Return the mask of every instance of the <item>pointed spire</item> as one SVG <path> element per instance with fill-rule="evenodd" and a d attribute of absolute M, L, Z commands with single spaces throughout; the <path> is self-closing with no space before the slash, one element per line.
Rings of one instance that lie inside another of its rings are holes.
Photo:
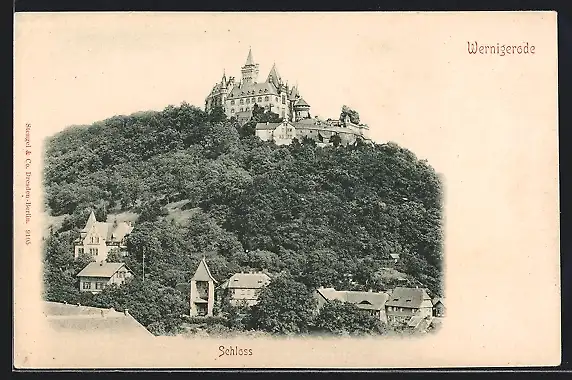
<path fill-rule="evenodd" d="M 245 66 L 255 65 L 252 54 L 252 51 L 250 47 L 249 46 L 249 51 Z"/>
<path fill-rule="evenodd" d="M 211 274 L 206 262 L 206 258 L 207 257 L 203 256 L 192 279 L 192 280 L 197 281 L 212 281 L 216 284 L 217 282 Z"/>
<path fill-rule="evenodd" d="M 88 218 L 85 228 L 84 227 L 83 231 L 88 231 L 91 227 L 97 223 L 97 221 L 93 210 L 92 210 L 89 217 Z"/>

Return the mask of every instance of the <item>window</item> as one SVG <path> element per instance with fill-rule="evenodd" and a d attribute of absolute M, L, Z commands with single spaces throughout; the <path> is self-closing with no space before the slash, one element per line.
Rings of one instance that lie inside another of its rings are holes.
<path fill-rule="evenodd" d="M 279 102 L 279 99 L 277 95 L 275 98 L 276 102 Z"/>
<path fill-rule="evenodd" d="M 104 283 L 102 282 L 96 282 L 95 286 L 95 290 L 96 289 L 102 290 L 104 287 Z"/>
<path fill-rule="evenodd" d="M 125 274 L 125 272 L 121 271 L 119 271 L 117 277 L 120 278 L 124 278 Z"/>
<path fill-rule="evenodd" d="M 78 249 L 78 255 L 83 255 L 84 253 L 84 249 L 85 248 L 81 247 L 79 248 Z"/>
<path fill-rule="evenodd" d="M 233 105 L 235 104 L 235 101 L 233 100 L 231 100 L 230 104 Z"/>
<path fill-rule="evenodd" d="M 261 102 L 262 102 L 262 97 L 258 97 L 258 101 Z"/>
<path fill-rule="evenodd" d="M 267 101 L 269 101 L 269 97 L 267 96 L 265 96 L 264 100 Z"/>
<path fill-rule="evenodd" d="M 234 108 L 231 108 L 231 113 L 234 113 L 235 112 Z"/>
<path fill-rule="evenodd" d="M 98 254 L 98 249 L 96 248 L 90 248 L 89 250 L 89 254 L 92 256 L 97 256 Z"/>
<path fill-rule="evenodd" d="M 250 98 L 247 98 L 246 101 L 247 104 L 251 103 L 250 102 Z"/>
<path fill-rule="evenodd" d="M 91 289 L 91 282 L 83 282 L 83 289 Z"/>
<path fill-rule="evenodd" d="M 244 99 L 240 99 L 240 103 L 241 105 L 244 104 Z"/>
<path fill-rule="evenodd" d="M 285 100 L 285 95 L 282 95 L 282 104 L 285 104 L 286 98 Z"/>

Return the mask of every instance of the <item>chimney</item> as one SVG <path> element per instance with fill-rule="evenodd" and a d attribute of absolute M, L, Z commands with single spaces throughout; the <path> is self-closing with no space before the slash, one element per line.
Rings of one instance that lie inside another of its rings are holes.
<path fill-rule="evenodd" d="M 125 309 L 124 310 L 124 315 L 128 316 L 129 314 L 129 312 L 127 308 Z"/>

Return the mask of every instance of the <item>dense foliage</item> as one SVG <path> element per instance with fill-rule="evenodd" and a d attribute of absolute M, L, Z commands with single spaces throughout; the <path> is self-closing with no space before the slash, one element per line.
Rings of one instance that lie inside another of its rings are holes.
<path fill-rule="evenodd" d="M 145 274 L 151 282 L 144 298 L 159 299 L 153 294 L 163 293 L 186 300 L 184 294 L 174 290 L 188 282 L 202 255 L 206 256 L 212 273 L 221 282 L 234 272 L 251 268 L 290 273 L 292 279 L 310 288 L 321 285 L 345 289 L 386 288 L 390 282 L 377 274 L 377 269 L 386 265 L 390 252 L 402 255 L 397 269 L 406 274 L 411 284 L 428 287 L 435 296 L 441 293 L 442 240 L 441 185 L 436 173 L 425 161 L 418 160 L 413 153 L 393 143 L 369 144 L 359 141 L 355 145 L 319 147 L 311 140 L 295 141 L 290 146 L 277 146 L 254 137 L 252 122 L 242 127 L 215 110 L 210 114 L 184 103 L 178 107 L 170 106 L 160 112 L 146 112 L 125 116 L 118 116 L 86 126 L 70 127 L 47 141 L 45 174 L 46 204 L 52 216 L 66 215 L 60 229 L 47 238 L 45 259 L 46 297 L 52 300 L 73 302 L 74 297 L 80 297 L 74 277 L 84 264 L 73 260 L 73 242 L 92 209 L 100 220 L 122 211 L 135 212 L 139 217 L 127 243 L 130 256 L 125 261 L 139 279 L 142 275 L 142 258 L 145 253 Z M 257 110 L 255 121 L 280 121 L 276 114 Z M 145 318 L 149 325 L 161 321 L 161 307 Z M 127 304 L 127 298 L 116 294 L 116 299 L 137 311 L 137 306 Z M 173 202 L 177 202 L 177 213 L 172 210 Z M 159 330 L 170 326 L 155 326 Z"/>

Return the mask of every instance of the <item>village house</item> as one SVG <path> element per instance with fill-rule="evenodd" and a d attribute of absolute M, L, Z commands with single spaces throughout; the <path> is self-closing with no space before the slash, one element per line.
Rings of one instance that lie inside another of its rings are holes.
<path fill-rule="evenodd" d="M 434 298 L 433 301 L 433 316 L 436 317 L 444 317 L 446 312 L 445 303 L 445 299 L 443 298 Z"/>
<path fill-rule="evenodd" d="M 425 288 L 414 288 L 396 287 L 391 293 L 388 300 L 385 305 L 386 313 L 389 324 L 407 324 L 413 316 L 420 317 L 432 317 L 433 303 Z"/>
<path fill-rule="evenodd" d="M 190 294 L 190 316 L 213 316 L 214 303 L 215 299 L 215 285 L 218 283 L 211 273 L 206 262 L 206 258 L 203 257 L 199 264 L 195 273 L 191 279 Z"/>
<path fill-rule="evenodd" d="M 74 259 L 85 253 L 98 262 L 105 261 L 109 253 L 114 252 L 125 254 L 126 245 L 125 244 L 125 238 L 132 232 L 133 228 L 130 222 L 98 222 L 93 211 L 92 211 L 87 221 L 85 226 L 80 232 L 80 236 L 75 240 Z"/>
<path fill-rule="evenodd" d="M 314 291 L 314 296 L 317 300 L 318 310 L 322 308 L 328 301 L 338 300 L 350 303 L 354 305 L 358 308 L 379 319 L 380 321 L 387 322 L 385 306 L 390 294 L 383 292 L 342 291 L 338 291 L 333 288 L 328 288 L 320 287 Z"/>
<path fill-rule="evenodd" d="M 123 263 L 91 262 L 83 270 L 78 273 L 80 291 L 84 292 L 99 293 L 106 287 L 112 284 L 122 285 L 126 280 L 134 275 L 128 267 Z"/>
<path fill-rule="evenodd" d="M 266 273 L 262 272 L 252 272 L 248 273 L 237 273 L 221 285 L 221 289 L 228 289 L 229 301 L 232 306 L 239 306 L 243 305 L 248 306 L 252 306 L 257 303 L 259 294 L 263 287 L 269 284 L 271 280 L 270 276 Z"/>
<path fill-rule="evenodd" d="M 69 333 L 74 337 L 90 335 L 100 341 L 107 338 L 112 341 L 125 343 L 126 340 L 134 339 L 138 340 L 153 337 L 151 333 L 134 318 L 129 313 L 127 309 L 122 312 L 116 311 L 113 308 L 109 309 L 84 306 L 53 302 L 44 302 L 44 315 L 51 330 L 57 333 Z"/>

